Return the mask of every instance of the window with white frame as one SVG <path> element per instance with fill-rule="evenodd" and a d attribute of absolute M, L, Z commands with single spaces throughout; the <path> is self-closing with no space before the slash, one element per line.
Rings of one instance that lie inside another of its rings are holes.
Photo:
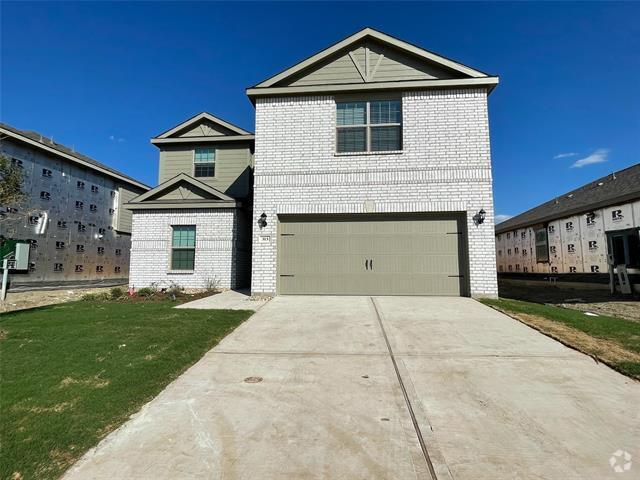
<path fill-rule="evenodd" d="M 402 121 L 401 100 L 381 100 L 346 102 L 336 102 L 336 152 L 343 153 L 397 151 L 402 149 Z"/>
<path fill-rule="evenodd" d="M 215 177 L 215 149 L 208 147 L 206 148 L 196 148 L 194 154 L 194 177 Z"/>
<path fill-rule="evenodd" d="M 195 245 L 196 225 L 178 225 L 172 227 L 172 243 L 171 270 L 194 270 L 195 256 Z"/>

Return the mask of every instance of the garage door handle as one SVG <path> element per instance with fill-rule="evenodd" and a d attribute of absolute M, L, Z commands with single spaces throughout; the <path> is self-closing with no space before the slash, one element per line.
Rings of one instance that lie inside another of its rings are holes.
<path fill-rule="evenodd" d="M 371 258 L 370 263 L 370 269 L 373 270 L 373 261 Z"/>
<path fill-rule="evenodd" d="M 365 269 L 368 270 L 369 268 L 369 261 L 367 258 L 365 261 Z"/>

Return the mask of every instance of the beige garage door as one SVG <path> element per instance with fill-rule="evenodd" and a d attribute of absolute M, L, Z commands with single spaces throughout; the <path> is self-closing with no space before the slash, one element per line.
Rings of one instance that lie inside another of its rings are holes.
<path fill-rule="evenodd" d="M 278 293 L 283 294 L 385 295 L 467 295 L 466 236 L 463 217 L 459 215 L 433 215 L 384 216 L 376 215 L 313 216 L 281 216 L 278 228 Z"/>

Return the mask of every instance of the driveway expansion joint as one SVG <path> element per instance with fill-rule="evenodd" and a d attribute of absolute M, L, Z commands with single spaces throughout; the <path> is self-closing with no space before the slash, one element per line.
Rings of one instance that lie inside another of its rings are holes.
<path fill-rule="evenodd" d="M 428 451 L 417 419 L 402 377 L 387 335 L 378 306 L 374 298 L 370 297 L 381 332 L 388 350 L 389 356 L 394 368 L 398 382 L 416 434 L 425 460 L 433 480 L 438 480 L 430 455 Z"/>

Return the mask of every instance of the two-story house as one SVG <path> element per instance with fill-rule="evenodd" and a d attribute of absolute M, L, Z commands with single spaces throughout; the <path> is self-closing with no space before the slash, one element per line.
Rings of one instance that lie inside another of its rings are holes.
<path fill-rule="evenodd" d="M 487 98 L 499 79 L 375 30 L 366 28 L 247 90 L 256 110 L 256 123 L 251 220 L 245 225 L 252 230 L 251 290 L 255 294 L 447 295 L 497 296 L 492 187 Z M 202 251 L 203 265 L 199 266 L 200 248 L 206 249 L 219 216 L 240 211 L 236 197 L 212 184 L 207 192 L 190 171 L 199 163 L 196 145 L 204 136 L 185 138 L 183 133 L 203 120 L 198 117 L 164 134 L 172 148 L 192 147 L 172 173 L 181 175 L 137 199 L 152 218 L 144 221 L 134 209 L 134 239 L 131 283 L 142 286 L 148 280 L 179 274 L 176 269 L 167 269 L 180 237 L 174 228 L 183 224 L 195 225 L 195 241 L 187 275 L 193 275 L 195 286 L 214 266 Z M 172 192 L 170 211 L 160 212 L 148 201 L 179 185 L 199 187 L 198 202 L 205 198 L 221 210 L 187 209 L 190 198 L 178 199 Z M 153 256 L 153 252 L 164 252 L 143 268 L 145 276 L 138 275 L 138 256 Z M 238 237 L 249 232 L 238 232 L 228 236 L 232 256 Z M 202 215 L 202 226 L 193 219 L 195 215 Z"/>
<path fill-rule="evenodd" d="M 487 98 L 499 79 L 379 32 L 366 28 L 247 90 L 256 108 L 256 132 L 254 184 L 254 217 L 266 214 L 266 227 L 254 226 L 252 284 L 253 292 L 288 294 L 464 295 L 497 296 L 496 276 L 494 272 L 493 208 Z"/>

